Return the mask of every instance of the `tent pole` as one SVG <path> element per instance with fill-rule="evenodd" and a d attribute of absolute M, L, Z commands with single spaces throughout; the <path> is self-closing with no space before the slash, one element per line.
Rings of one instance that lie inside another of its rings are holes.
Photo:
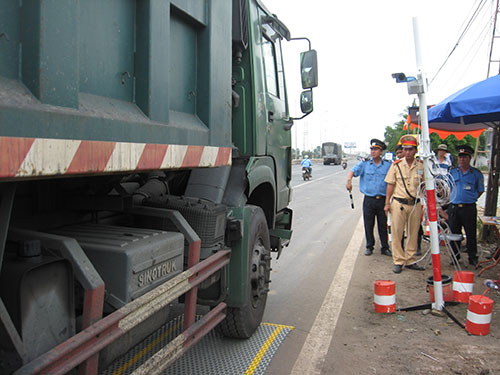
<path fill-rule="evenodd" d="M 476 144 L 475 146 L 474 159 L 472 164 L 475 168 L 478 157 L 479 142 L 480 144 L 479 140 L 480 136 L 479 135 L 476 139 Z"/>
<path fill-rule="evenodd" d="M 430 142 L 426 100 L 427 82 L 423 68 L 420 44 L 418 22 L 418 17 L 413 17 L 413 27 L 416 57 L 416 61 L 418 72 L 417 79 L 421 86 L 418 94 L 420 115 L 422 130 L 422 156 L 424 160 L 424 168 L 425 184 L 427 200 L 427 209 L 429 221 L 431 248 L 433 271 L 433 277 L 435 301 L 432 305 L 434 310 L 442 311 L 444 307 L 440 255 L 437 220 L 436 198 L 434 180 L 431 171 L 431 164 L 430 159 L 432 155 L 430 151 Z"/>

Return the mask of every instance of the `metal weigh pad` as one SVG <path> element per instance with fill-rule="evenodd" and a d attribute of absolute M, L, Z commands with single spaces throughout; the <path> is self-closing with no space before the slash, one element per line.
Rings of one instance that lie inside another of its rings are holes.
<path fill-rule="evenodd" d="M 243 374 L 264 374 L 266 369 L 277 350 L 288 334 L 295 327 L 268 323 L 262 323 L 251 338 L 246 340 L 226 338 L 214 330 L 207 334 L 203 339 L 169 367 L 164 373 L 165 375 L 206 374 L 228 375 Z M 104 371 L 99 374 L 103 375 L 129 375 L 182 331 L 183 316 L 181 315 L 161 327 L 141 343 L 136 346 L 125 355 L 117 360 Z"/>

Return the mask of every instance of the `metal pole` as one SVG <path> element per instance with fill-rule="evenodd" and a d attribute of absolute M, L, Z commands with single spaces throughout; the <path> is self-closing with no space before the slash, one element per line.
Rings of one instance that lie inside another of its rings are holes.
<path fill-rule="evenodd" d="M 422 90 L 418 93 L 420 115 L 422 130 L 422 140 L 421 144 L 422 148 L 424 163 L 424 172 L 430 232 L 431 249 L 433 269 L 434 291 L 435 301 L 432 305 L 433 309 L 438 310 L 442 310 L 444 306 L 439 245 L 437 221 L 436 199 L 434 181 L 431 171 L 431 167 L 430 158 L 431 158 L 430 145 L 426 98 L 427 84 L 425 74 L 423 69 L 417 17 L 413 17 L 413 27 L 416 57 L 416 61 L 418 72 L 418 80 L 421 84 Z"/>

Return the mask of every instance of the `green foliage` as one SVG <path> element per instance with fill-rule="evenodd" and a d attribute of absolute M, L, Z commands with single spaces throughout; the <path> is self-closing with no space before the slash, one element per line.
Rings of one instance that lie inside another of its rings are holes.
<path fill-rule="evenodd" d="M 384 137 L 385 137 L 384 141 L 387 146 L 387 150 L 394 153 L 397 144 L 402 135 L 409 133 L 405 130 L 402 129 L 406 120 L 407 115 L 400 114 L 405 118 L 395 123 L 393 126 L 387 126 L 385 130 Z"/>
<path fill-rule="evenodd" d="M 403 128 L 406 121 L 409 106 L 404 113 L 401 113 L 402 119 L 391 126 L 387 126 L 384 133 L 385 141 L 389 152 L 395 152 L 395 148 L 402 135 L 420 132 L 419 128 L 404 130 Z M 435 150 L 439 144 L 446 144 L 452 156 L 452 160 L 456 160 L 457 154 L 457 147 L 460 145 L 466 144 L 475 149 L 477 139 L 469 135 L 465 136 L 463 140 L 459 141 L 453 134 L 443 140 L 435 133 L 430 133 L 431 144 L 431 150 Z M 486 138 L 484 132 L 479 138 L 479 150 L 485 150 Z"/>
<path fill-rule="evenodd" d="M 298 149 L 292 149 L 292 154 L 293 158 L 302 159 L 306 155 L 310 156 L 308 157 L 317 159 L 322 157 L 321 154 L 321 146 L 315 146 L 317 147 L 313 150 L 305 150 L 301 151 L 297 148 Z M 293 156 L 297 154 L 297 157 Z"/>

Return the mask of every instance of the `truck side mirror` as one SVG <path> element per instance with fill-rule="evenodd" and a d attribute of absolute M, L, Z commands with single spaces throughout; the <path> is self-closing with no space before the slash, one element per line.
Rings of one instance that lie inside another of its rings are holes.
<path fill-rule="evenodd" d="M 312 112 L 313 110 L 313 105 L 312 90 L 302 91 L 300 98 L 300 105 L 302 113 L 307 114 Z"/>
<path fill-rule="evenodd" d="M 309 89 L 315 87 L 317 87 L 318 83 L 317 58 L 317 54 L 316 50 L 309 50 L 301 53 L 300 57 L 301 61 L 301 69 L 302 89 Z"/>

